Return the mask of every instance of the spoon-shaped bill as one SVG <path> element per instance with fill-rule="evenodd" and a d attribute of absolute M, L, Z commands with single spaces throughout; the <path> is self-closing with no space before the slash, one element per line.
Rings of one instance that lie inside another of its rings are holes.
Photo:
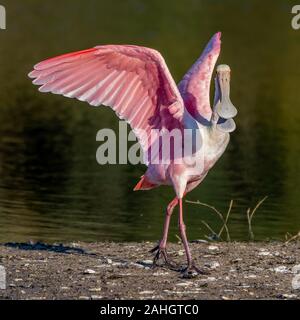
<path fill-rule="evenodd" d="M 230 100 L 230 70 L 229 66 L 225 65 L 219 65 L 217 69 L 217 78 L 220 91 L 220 101 L 216 106 L 215 110 L 221 118 L 228 119 L 235 117 L 237 114 L 237 110 Z"/>
<path fill-rule="evenodd" d="M 228 119 L 235 117 L 237 114 L 237 110 L 230 100 L 229 95 L 228 97 L 224 96 L 222 96 L 221 101 L 216 106 L 216 111 L 221 118 Z"/>
<path fill-rule="evenodd" d="M 236 125 L 233 119 L 223 119 L 224 121 L 218 123 L 217 125 L 217 129 L 220 131 L 224 132 L 228 132 L 228 133 L 232 132 L 236 129 Z"/>

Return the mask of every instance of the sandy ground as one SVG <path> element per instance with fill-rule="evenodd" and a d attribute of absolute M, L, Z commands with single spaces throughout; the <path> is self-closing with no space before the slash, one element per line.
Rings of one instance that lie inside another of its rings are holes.
<path fill-rule="evenodd" d="M 0 299 L 180 299 L 300 299 L 300 289 L 293 289 L 292 282 L 300 287 L 300 280 L 295 271 L 295 266 L 300 263 L 300 242 L 287 244 L 277 243 L 192 243 L 191 247 L 197 265 L 205 269 L 210 274 L 206 275 L 199 275 L 190 279 L 183 278 L 181 273 L 164 267 L 152 268 L 152 256 L 149 252 L 155 244 L 150 242 L 140 243 L 112 243 L 76 243 L 61 245 L 29 244 L 8 244 L 0 246 L 0 264 L 6 268 L 6 290 L 0 290 Z M 170 244 L 168 252 L 173 261 L 183 265 L 185 261 L 184 253 L 180 244 Z"/>

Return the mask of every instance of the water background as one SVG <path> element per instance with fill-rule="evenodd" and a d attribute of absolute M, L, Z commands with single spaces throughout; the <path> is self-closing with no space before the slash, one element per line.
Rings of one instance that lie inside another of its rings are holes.
<path fill-rule="evenodd" d="M 95 139 L 97 131 L 102 128 L 118 128 L 118 119 L 108 108 L 91 108 L 85 103 L 48 94 L 40 94 L 26 76 L 34 64 L 48 57 L 104 44 L 136 44 L 156 48 L 163 54 L 171 72 L 177 82 L 198 57 L 211 35 L 217 31 L 222 31 L 222 53 L 218 63 L 228 63 L 232 69 L 231 99 L 238 108 L 237 127 L 226 152 L 202 184 L 186 197 L 190 200 L 198 200 L 211 204 L 225 213 L 232 198 L 234 203 L 229 222 L 231 237 L 236 240 L 248 240 L 246 210 L 267 194 L 268 198 L 258 211 L 252 223 L 256 240 L 283 239 L 287 232 L 295 233 L 300 230 L 299 152 L 300 148 L 300 31 L 291 29 L 291 1 L 201 1 L 191 0 L 181 1 L 167 0 L 139 1 L 135 0 L 87 1 L 72 0 L 43 2 L 32 0 L 1 0 L 7 11 L 7 30 L 0 33 L 0 241 L 96 241 L 107 240 L 130 241 L 155 240 L 160 238 L 165 207 L 174 196 L 173 189 L 165 187 L 145 192 L 132 192 L 133 187 L 145 170 L 145 166 L 119 165 L 98 166 L 95 156 L 99 143 Z M 185 218 L 190 239 L 202 238 L 209 233 L 201 221 L 205 221 L 215 229 L 220 228 L 220 222 L 210 209 L 192 204 L 184 204 Z M 171 228 L 170 239 L 176 241 L 177 221 L 174 217 Z"/>

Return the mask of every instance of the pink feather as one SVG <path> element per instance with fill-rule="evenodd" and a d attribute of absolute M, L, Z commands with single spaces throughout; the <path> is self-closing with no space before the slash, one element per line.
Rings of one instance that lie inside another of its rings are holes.
<path fill-rule="evenodd" d="M 161 128 L 165 127 L 170 130 L 174 128 L 181 128 L 181 122 L 170 113 L 164 111 L 176 101 L 176 107 L 183 115 L 184 107 L 182 98 L 162 56 L 155 50 L 143 47 L 124 45 L 105 45 L 82 51 L 67 54 L 46 60 L 37 64 L 29 75 L 33 79 L 33 83 L 41 86 L 39 90 L 43 92 L 50 92 L 85 101 L 94 106 L 106 105 L 111 107 L 119 117 L 126 120 L 132 127 L 137 134 L 139 141 L 146 152 L 150 142 L 149 137 L 138 133 L 141 129 L 150 134 L 150 128 Z"/>
<path fill-rule="evenodd" d="M 184 100 L 185 106 L 191 115 L 198 120 L 202 117 L 207 120 L 210 120 L 212 112 L 210 104 L 210 84 L 213 71 L 221 49 L 221 32 L 217 32 L 210 40 L 199 59 L 196 61 L 180 82 L 178 86 L 180 92 Z"/>

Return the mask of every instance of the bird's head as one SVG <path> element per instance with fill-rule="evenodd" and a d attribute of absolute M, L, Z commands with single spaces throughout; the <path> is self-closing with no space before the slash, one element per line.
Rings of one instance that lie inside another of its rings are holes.
<path fill-rule="evenodd" d="M 230 132 L 234 131 L 236 127 L 235 123 L 232 118 L 234 118 L 237 114 L 237 110 L 230 100 L 230 83 L 231 71 L 230 66 L 223 64 L 217 66 L 216 72 L 215 83 L 215 95 L 213 111 L 213 118 L 216 124 L 217 128 L 221 131 L 226 132 Z"/>

